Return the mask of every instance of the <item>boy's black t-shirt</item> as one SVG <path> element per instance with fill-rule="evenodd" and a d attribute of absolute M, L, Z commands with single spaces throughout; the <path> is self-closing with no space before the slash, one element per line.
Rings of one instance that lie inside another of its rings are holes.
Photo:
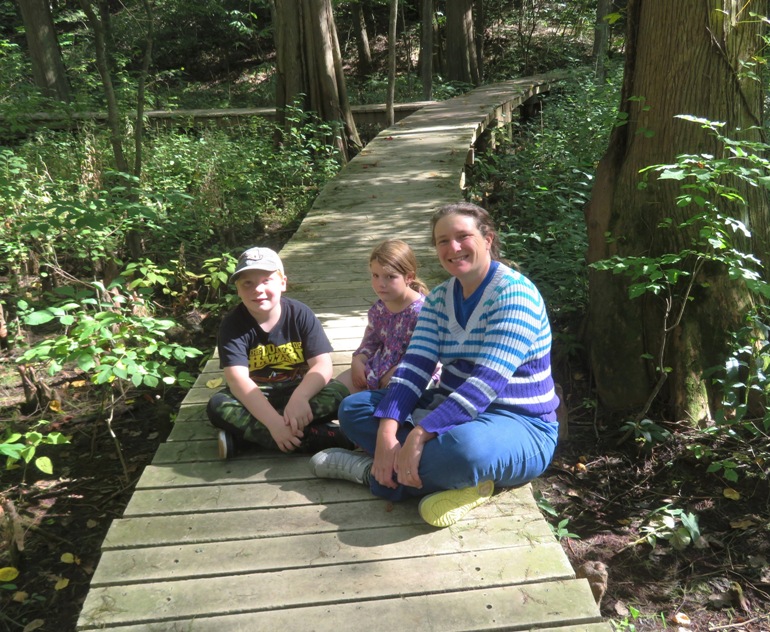
<path fill-rule="evenodd" d="M 231 366 L 248 366 L 251 378 L 257 383 L 279 383 L 300 379 L 308 370 L 307 360 L 333 350 L 320 322 L 311 309 L 299 301 L 281 296 L 281 319 L 268 334 L 264 331 L 242 303 L 226 314 L 220 326 L 218 346 L 220 358 L 220 368 Z"/>

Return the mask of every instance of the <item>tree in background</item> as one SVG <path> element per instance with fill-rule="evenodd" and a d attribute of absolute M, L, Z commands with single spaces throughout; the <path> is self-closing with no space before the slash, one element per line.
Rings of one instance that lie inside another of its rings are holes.
<path fill-rule="evenodd" d="M 433 55 L 433 0 L 421 0 L 421 23 L 419 64 L 424 100 L 432 100 Z"/>
<path fill-rule="evenodd" d="M 481 81 L 480 68 L 476 53 L 477 49 L 477 44 L 474 33 L 473 8 L 474 4 L 473 0 L 452 0 L 447 2 L 446 13 L 446 74 L 448 79 L 478 85 Z"/>
<path fill-rule="evenodd" d="M 613 256 L 658 258 L 667 254 L 685 252 L 701 239 L 697 225 L 678 231 L 664 226 L 679 226 L 692 217 L 701 201 L 687 207 L 677 203 L 681 182 L 657 179 L 640 189 L 640 170 L 652 165 L 673 163 L 680 154 L 724 157 L 722 145 L 697 125 L 676 116 L 689 115 L 726 123 L 725 132 L 750 141 L 761 140 L 763 88 L 751 66 L 765 45 L 762 36 L 768 8 L 768 0 L 749 0 L 745 2 L 686 0 L 667 2 L 632 0 L 628 2 L 627 56 L 620 108 L 622 125 L 614 128 L 607 152 L 600 161 L 586 217 L 589 239 L 588 262 L 597 262 Z M 667 332 L 676 319 L 660 296 L 647 293 L 630 301 L 627 277 L 593 269 L 590 274 L 590 298 L 587 333 L 591 365 L 601 403 L 615 410 L 643 405 L 660 380 L 661 366 L 652 361 L 665 347 L 664 368 L 668 376 L 663 393 L 674 419 L 713 419 L 718 398 L 714 387 L 703 374 L 726 357 L 730 333 L 738 328 L 753 299 L 744 285 L 730 280 L 725 267 L 714 263 L 690 269 L 693 286 L 680 321 Z M 753 236 L 741 246 L 766 262 L 768 242 L 768 191 L 737 179 L 729 183 L 747 203 L 719 206 L 728 228 L 732 217 L 749 227 Z"/>
<path fill-rule="evenodd" d="M 303 110 L 314 111 L 323 121 L 340 123 L 344 133 L 334 141 L 347 161 L 350 153 L 360 148 L 361 143 L 349 105 L 338 39 L 330 0 L 282 0 L 273 2 L 274 30 L 276 49 L 276 105 L 279 123 L 285 125 L 286 108 L 299 103 Z"/>
<path fill-rule="evenodd" d="M 65 69 L 55 30 L 49 2 L 45 0 L 19 0 L 18 4 L 24 25 L 25 34 L 28 46 L 35 83 L 45 96 L 67 102 L 71 100 L 70 86 Z"/>
<path fill-rule="evenodd" d="M 353 31 L 356 41 L 358 57 L 358 74 L 363 77 L 368 77 L 372 70 L 372 58 L 363 7 L 363 0 L 359 0 L 351 4 L 352 16 L 352 23 Z"/>

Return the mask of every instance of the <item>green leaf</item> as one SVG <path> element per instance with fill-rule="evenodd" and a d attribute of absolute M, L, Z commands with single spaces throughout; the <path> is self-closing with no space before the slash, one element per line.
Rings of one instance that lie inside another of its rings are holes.
<path fill-rule="evenodd" d="M 32 326 L 44 324 L 49 322 L 55 318 L 54 314 L 47 310 L 37 311 L 30 314 L 24 319 L 24 322 L 29 325 Z"/>
<path fill-rule="evenodd" d="M 53 466 L 51 461 L 49 457 L 43 456 L 35 459 L 35 466 L 42 472 L 49 475 L 53 473 Z"/>

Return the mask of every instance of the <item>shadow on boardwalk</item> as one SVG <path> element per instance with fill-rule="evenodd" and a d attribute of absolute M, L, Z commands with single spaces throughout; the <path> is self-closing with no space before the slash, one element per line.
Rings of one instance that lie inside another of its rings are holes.
<path fill-rule="evenodd" d="M 340 631 L 363 625 L 370 630 L 606 630 L 586 580 L 577 580 L 565 555 L 536 506 L 529 486 L 503 492 L 452 528 L 437 530 L 420 521 L 414 501 L 394 504 L 372 497 L 364 487 L 312 478 L 306 457 L 255 452 L 224 463 L 217 459 L 214 432 L 205 419 L 204 404 L 222 382 L 217 360 L 211 360 L 182 404 L 173 432 L 144 472 L 123 517 L 112 524 L 77 629 L 152 630 Z M 289 280 L 288 294 L 312 306 L 333 342 L 336 371 L 343 369 L 362 336 L 373 297 L 367 275 L 367 256 L 373 244 L 388 236 L 409 241 L 423 265 L 421 275 L 431 286 L 443 278 L 428 241 L 428 219 L 434 207 L 461 199 L 464 165 L 472 159 L 474 142 L 489 126 L 508 123 L 525 101 L 548 88 L 548 79 L 536 77 L 485 87 L 446 102 L 428 105 L 379 135 L 322 191 L 300 229 L 281 252 Z"/>

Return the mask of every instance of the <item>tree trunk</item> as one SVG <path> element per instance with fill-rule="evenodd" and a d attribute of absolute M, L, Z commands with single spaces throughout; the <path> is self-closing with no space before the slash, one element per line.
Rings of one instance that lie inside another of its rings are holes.
<path fill-rule="evenodd" d="M 432 100 L 433 53 L 433 0 L 422 0 L 421 5 L 421 25 L 420 48 L 419 63 L 423 92 L 423 100 Z"/>
<path fill-rule="evenodd" d="M 727 1 L 680 0 L 676 2 L 628 1 L 628 26 L 625 74 L 620 106 L 628 122 L 614 129 L 607 152 L 599 163 L 590 203 L 586 209 L 589 264 L 615 255 L 657 257 L 665 253 L 678 253 L 690 245 L 692 235 L 659 226 L 668 217 L 678 225 L 693 213 L 692 207 L 676 207 L 675 198 L 680 193 L 678 183 L 656 180 L 641 190 L 639 170 L 649 165 L 673 163 L 677 154 L 719 154 L 718 142 L 694 124 L 674 117 L 682 113 L 727 123 L 726 136 L 742 128 L 741 138 L 760 139 L 760 132 L 749 129 L 762 123 L 762 86 L 748 77 L 742 64 L 760 53 L 762 24 L 749 14 L 767 15 L 767 0 L 751 0 L 739 6 Z M 663 301 L 649 293 L 630 301 L 627 280 L 623 277 L 591 269 L 587 332 L 590 360 L 601 404 L 613 410 L 636 408 L 646 402 L 659 378 L 655 365 L 644 358 L 658 356 L 665 338 Z M 685 308 L 683 320 L 668 334 L 664 364 L 671 369 L 662 394 L 669 413 L 677 419 L 701 420 L 713 417 L 716 398 L 713 385 L 703 377 L 705 370 L 724 361 L 730 332 L 736 330 L 751 299 L 744 287 L 727 279 L 724 269 L 715 265 L 703 269 L 697 277 L 693 299 Z M 733 182 L 749 204 L 740 208 L 741 219 L 753 232 L 752 242 L 745 247 L 766 262 L 768 238 L 768 198 L 765 190 Z M 721 208 L 724 214 L 739 212 L 735 209 Z"/>
<path fill-rule="evenodd" d="M 100 75 L 107 105 L 107 118 L 110 131 L 110 138 L 117 170 L 124 173 L 129 173 L 129 166 L 123 150 L 123 130 L 120 120 L 120 113 L 110 70 L 109 55 L 107 42 L 109 31 L 108 25 L 104 21 L 104 12 L 101 12 L 102 18 L 97 17 L 90 0 L 79 0 L 79 4 L 85 14 L 94 33 L 96 65 Z"/>
<path fill-rule="evenodd" d="M 606 81 L 606 63 L 609 47 L 609 25 L 606 18 L 610 13 L 612 6 L 612 0 L 598 0 L 597 4 L 595 28 L 594 32 L 593 55 L 596 71 L 597 83 L 602 84 Z"/>
<path fill-rule="evenodd" d="M 366 77 L 371 73 L 372 67 L 372 58 L 362 3 L 361 1 L 352 3 L 352 11 L 353 27 L 356 40 L 358 56 L 358 74 L 362 77 Z"/>
<path fill-rule="evenodd" d="M 276 103 L 279 125 L 286 126 L 285 107 L 295 105 L 307 111 L 314 111 L 323 121 L 341 123 L 344 137 L 337 136 L 335 140 L 346 162 L 350 151 L 357 151 L 361 144 L 349 104 L 337 35 L 332 12 L 331 0 L 282 0 L 273 4 L 277 78 L 276 89 Z"/>
<path fill-rule="evenodd" d="M 473 0 L 454 0 L 447 2 L 446 13 L 446 74 L 448 79 L 477 85 L 481 82 L 478 61 L 476 55 L 476 44 L 474 34 L 473 11 Z"/>
<path fill-rule="evenodd" d="M 45 96 L 65 102 L 71 102 L 71 92 L 55 31 L 49 3 L 45 0 L 19 0 L 18 4 L 20 9 L 25 31 L 35 83 Z"/>
<path fill-rule="evenodd" d="M 393 126 L 395 122 L 394 117 L 395 84 L 396 76 L 396 51 L 397 29 L 398 5 L 398 0 L 390 0 L 390 11 L 389 28 L 388 45 L 389 49 L 388 60 L 388 89 L 386 107 L 386 111 L 387 127 Z"/>

